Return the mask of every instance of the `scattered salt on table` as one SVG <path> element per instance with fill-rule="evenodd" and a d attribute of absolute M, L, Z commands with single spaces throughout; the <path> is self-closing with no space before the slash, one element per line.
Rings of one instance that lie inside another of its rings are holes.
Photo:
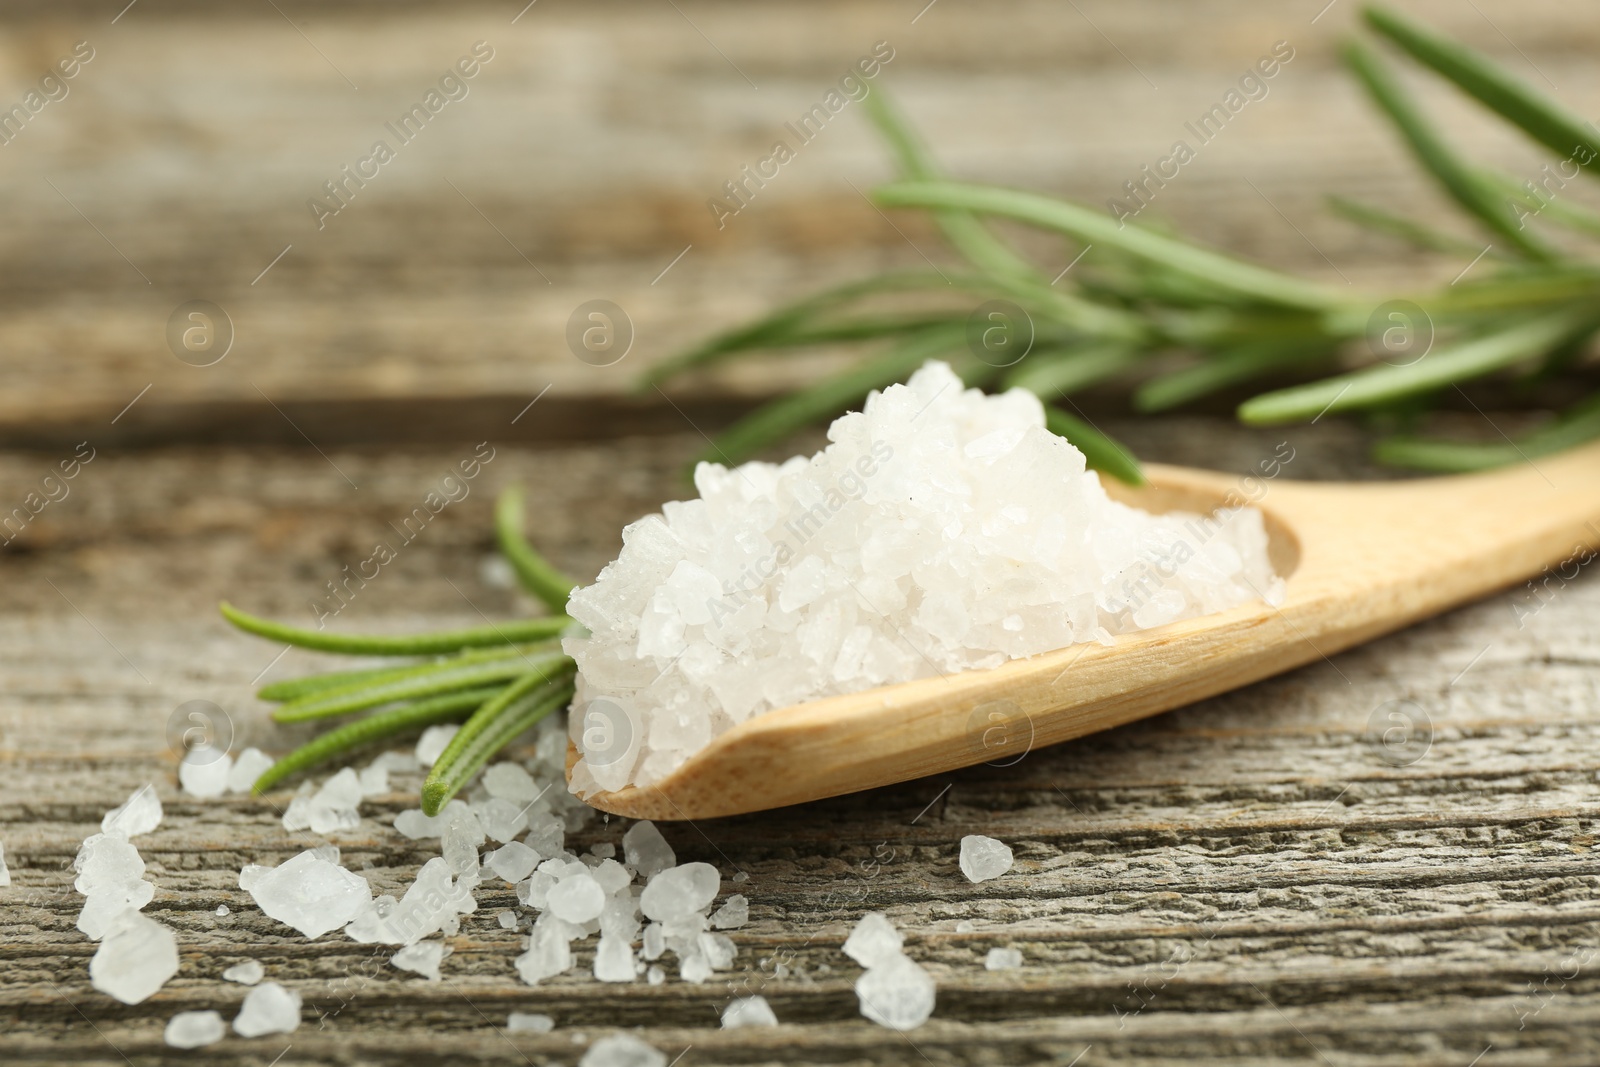
<path fill-rule="evenodd" d="M 172 1017 L 164 1030 L 164 1041 L 169 1046 L 182 1049 L 194 1049 L 215 1043 L 225 1036 L 226 1029 L 220 1013 L 213 1010 L 180 1012 Z"/>
<path fill-rule="evenodd" d="M 985 968 L 991 971 L 1015 969 L 1022 967 L 1023 959 L 1020 949 L 996 947 L 989 950 L 985 959 Z"/>
<path fill-rule="evenodd" d="M 251 1038 L 272 1034 L 293 1032 L 300 1025 L 301 994 L 274 982 L 267 982 L 256 987 L 247 995 L 233 1024 L 234 1031 L 244 1037 Z"/>
<path fill-rule="evenodd" d="M 152 783 L 139 788 L 121 805 L 106 813 L 101 822 L 102 833 L 119 833 L 127 839 L 151 832 L 159 826 L 163 816 L 163 808 Z"/>
<path fill-rule="evenodd" d="M 1013 864 L 1013 852 L 1009 847 L 996 839 L 980 835 L 968 835 L 961 839 L 959 865 L 964 875 L 971 881 L 975 883 L 997 878 L 1010 870 Z"/>
<path fill-rule="evenodd" d="M 903 936 L 881 912 L 867 912 L 859 921 L 843 945 L 843 951 L 864 968 L 870 968 L 902 953 Z"/>
<path fill-rule="evenodd" d="M 298 930 L 306 937 L 313 940 L 352 921 L 371 905 L 372 893 L 366 879 L 339 866 L 335 849 L 331 860 L 322 849 L 304 851 L 278 867 L 263 870 L 252 864 L 241 872 L 240 887 L 248 891 L 265 914 Z"/>
<path fill-rule="evenodd" d="M 113 919 L 89 965 L 92 987 L 126 1004 L 139 1004 L 154 994 L 180 969 L 175 934 L 165 926 L 131 909 L 124 911 Z"/>
<path fill-rule="evenodd" d="M 769 1027 L 778 1025 L 778 1020 L 766 999 L 758 994 L 749 997 L 735 998 L 721 1014 L 721 1025 L 723 1029 L 734 1029 L 750 1027 Z"/>
<path fill-rule="evenodd" d="M 599 1039 L 590 1046 L 579 1062 L 579 1067 L 667 1067 L 668 1061 L 666 1055 L 630 1034 L 614 1034 Z"/>
<path fill-rule="evenodd" d="M 183 792 L 198 798 L 207 799 L 219 797 L 226 791 L 233 762 L 228 753 L 207 745 L 198 745 L 187 750 L 178 767 L 178 776 Z"/>
<path fill-rule="evenodd" d="M 401 948 L 391 959 L 391 963 L 398 968 L 416 973 L 432 981 L 440 981 L 440 965 L 449 952 L 448 946 L 438 941 L 426 941 Z"/>
<path fill-rule="evenodd" d="M 935 984 L 931 976 L 919 965 L 903 954 L 903 937 L 882 913 L 869 912 L 860 920 L 843 947 L 845 952 L 866 969 L 855 985 L 862 1014 L 870 1020 L 891 1029 L 902 1031 L 917 1028 L 931 1016 L 935 1003 Z"/>
<path fill-rule="evenodd" d="M 246 985 L 254 985 L 260 982 L 264 976 L 265 972 L 264 966 L 257 960 L 249 960 L 229 967 L 222 972 L 222 979 Z"/>

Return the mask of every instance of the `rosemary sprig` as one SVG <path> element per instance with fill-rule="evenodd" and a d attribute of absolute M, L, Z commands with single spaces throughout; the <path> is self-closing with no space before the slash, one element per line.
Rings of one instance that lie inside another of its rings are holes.
<path fill-rule="evenodd" d="M 1126 450 L 1073 412 L 1072 395 L 1097 384 L 1126 388 L 1140 411 L 1163 411 L 1268 377 L 1314 380 L 1247 399 L 1238 410 L 1243 421 L 1261 424 L 1312 419 L 1327 411 L 1411 419 L 1463 383 L 1484 378 L 1542 381 L 1570 372 L 1600 327 L 1600 262 L 1579 258 L 1552 237 L 1600 238 L 1600 213 L 1543 194 L 1462 156 L 1408 95 L 1373 42 L 1351 41 L 1343 52 L 1346 63 L 1429 177 L 1493 243 L 1488 248 L 1376 206 L 1334 199 L 1332 207 L 1345 218 L 1428 251 L 1490 261 L 1471 279 L 1432 293 L 1362 294 L 1327 287 L 1237 259 L 1151 226 L 1114 219 L 1107 212 L 1034 193 L 950 181 L 880 87 L 866 98 L 866 110 L 897 163 L 902 177 L 874 192 L 882 206 L 926 210 L 966 265 L 965 272 L 900 272 L 852 282 L 789 305 L 657 366 L 646 379 L 652 385 L 715 362 L 827 343 L 882 343 L 857 366 L 756 411 L 715 441 L 702 458 L 739 461 L 806 424 L 833 415 L 895 378 L 923 354 L 950 358 L 969 385 L 1030 388 L 1047 404 L 1048 426 L 1083 449 L 1092 467 L 1137 482 L 1138 466 Z M 1374 36 L 1421 64 L 1583 172 L 1600 177 L 1600 132 L 1470 48 L 1382 7 L 1363 13 Z M 1399 436 L 1380 442 L 1373 453 L 1382 462 L 1436 470 L 1478 469 L 1600 436 L 1600 419 L 1581 393 L 1578 403 L 1549 427 L 1510 447 Z M 957 331 L 979 302 L 998 298 L 1014 302 L 1032 319 L 1036 342 L 1023 361 L 996 375 Z M 987 227 L 992 218 L 1004 218 L 1059 235 L 1091 253 L 1060 286 Z M 1418 306 L 1433 345 L 1416 359 L 1392 359 L 1368 337 L 1369 321 L 1393 298 Z M 880 310 L 912 296 L 934 305 L 919 319 Z M 1187 352 L 1189 364 L 1173 369 L 1167 357 Z"/>
<path fill-rule="evenodd" d="M 571 698 L 576 667 L 560 650 L 558 636 L 576 624 L 565 613 L 464 629 L 402 636 L 351 635 L 296 627 L 260 618 L 223 603 L 220 611 L 229 622 L 248 633 L 299 647 L 347 655 L 402 657 L 403 663 L 328 673 L 268 684 L 257 691 L 260 698 L 280 704 L 272 714 L 278 722 L 303 722 L 367 711 L 365 716 L 326 732 L 277 760 L 253 785 L 253 793 L 261 794 L 291 777 L 351 751 L 449 721 L 465 724 L 432 768 L 425 785 L 424 808 L 434 815 L 494 754 L 543 717 L 563 707 Z M 522 536 L 522 495 L 514 487 L 504 492 L 495 505 L 496 540 L 525 590 L 559 613 L 576 583 L 544 559 Z"/>

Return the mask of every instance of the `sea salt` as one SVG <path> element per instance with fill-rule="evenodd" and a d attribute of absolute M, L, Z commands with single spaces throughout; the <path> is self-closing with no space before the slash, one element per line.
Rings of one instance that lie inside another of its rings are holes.
<path fill-rule="evenodd" d="M 529 877 L 540 861 L 540 856 L 536 851 L 519 841 L 511 841 L 496 850 L 485 855 L 484 862 L 496 875 L 511 883 L 520 882 Z"/>
<path fill-rule="evenodd" d="M 359 805 L 364 796 L 359 778 L 355 769 L 346 767 L 330 778 L 314 793 L 295 796 L 282 817 L 284 828 L 291 831 L 309 829 L 319 834 L 357 828 L 360 822 Z"/>
<path fill-rule="evenodd" d="M 1023 959 L 1020 949 L 996 947 L 989 950 L 985 959 L 985 969 L 992 971 L 1016 969 L 1022 967 Z"/>
<path fill-rule="evenodd" d="M 498 923 L 503 929 L 510 930 L 514 930 L 518 928 L 519 922 L 516 913 L 510 910 L 505 910 L 500 912 L 497 918 Z"/>
<path fill-rule="evenodd" d="M 1013 852 L 1009 847 L 996 839 L 980 835 L 967 835 L 961 839 L 959 865 L 965 876 L 974 883 L 994 879 L 1008 872 L 1013 864 Z"/>
<path fill-rule="evenodd" d="M 214 913 L 219 918 L 226 917 L 231 914 L 231 912 L 227 905 L 219 905 Z"/>
<path fill-rule="evenodd" d="M 641 895 L 640 906 L 645 916 L 660 921 L 667 921 L 705 910 L 712 902 L 720 887 L 720 875 L 716 868 L 706 863 L 697 862 L 679 866 L 660 872 L 649 881 Z"/>
<path fill-rule="evenodd" d="M 444 724 L 428 727 L 418 741 L 415 751 L 415 758 L 422 767 L 431 767 L 448 745 L 460 728 L 458 724 Z"/>
<path fill-rule="evenodd" d="M 244 1037 L 251 1038 L 272 1034 L 293 1032 L 299 1026 L 302 995 L 275 982 L 268 982 L 254 988 L 246 997 L 233 1024 L 235 1032 Z"/>
<path fill-rule="evenodd" d="M 653 822 L 641 821 L 630 827 L 623 837 L 624 857 L 626 864 L 635 869 L 641 879 L 647 880 L 659 872 L 676 865 L 676 854 Z"/>
<path fill-rule="evenodd" d="M 734 1029 L 752 1027 L 769 1027 L 778 1025 L 778 1020 L 766 999 L 758 994 L 748 997 L 736 998 L 725 1008 L 721 1016 L 721 1025 L 723 1029 Z"/>
<path fill-rule="evenodd" d="M 227 753 L 206 745 L 197 745 L 186 752 L 178 767 L 178 776 L 183 792 L 198 798 L 209 799 L 221 796 L 226 790 L 232 766 L 232 759 Z"/>
<path fill-rule="evenodd" d="M 554 1020 L 548 1015 L 536 1013 L 510 1012 L 508 1016 L 506 1027 L 507 1031 L 520 1032 L 532 1032 L 543 1033 L 550 1032 L 554 1026 Z"/>
<path fill-rule="evenodd" d="M 855 986 L 863 1016 L 885 1027 L 899 1031 L 915 1029 L 931 1017 L 935 1004 L 935 984 L 931 976 L 918 964 L 901 954 L 897 954 L 867 969 Z"/>
<path fill-rule="evenodd" d="M 0 887 L 9 887 L 11 884 L 11 875 L 4 856 L 4 845 L 0 842 Z"/>
<path fill-rule="evenodd" d="M 901 954 L 903 942 L 903 936 L 881 912 L 867 912 L 859 921 L 843 945 L 843 951 L 864 968 L 870 968 Z"/>
<path fill-rule="evenodd" d="M 588 631 L 563 640 L 581 670 L 568 729 L 581 757 L 573 768 L 572 787 L 579 795 L 658 781 L 711 739 L 756 715 L 802 701 L 923 677 L 997 666 L 1005 661 L 1281 596 L 1282 584 L 1271 569 L 1261 512 L 1245 507 L 1209 517 L 1179 513 L 1152 515 L 1111 500 L 1077 448 L 1048 432 L 1038 398 L 1018 388 L 993 397 L 965 388 L 945 364 L 929 363 L 907 382 L 870 395 L 864 409 L 834 422 L 825 451 L 778 465 L 751 462 L 735 470 L 702 463 L 695 474 L 698 499 L 671 503 L 625 529 L 620 557 L 569 599 L 569 611 Z"/>
<path fill-rule="evenodd" d="M 606 895 L 599 883 L 586 872 L 562 880 L 548 892 L 546 908 L 562 920 L 580 925 L 598 919 L 605 905 Z"/>
<path fill-rule="evenodd" d="M 261 775 L 274 764 L 273 758 L 255 747 L 249 747 L 240 753 L 229 772 L 226 782 L 226 790 L 231 793 L 242 794 L 249 794 Z"/>
<path fill-rule="evenodd" d="M 734 894 L 710 916 L 711 925 L 718 929 L 735 929 L 743 926 L 749 921 L 748 899 L 741 894 Z"/>
<path fill-rule="evenodd" d="M 249 960 L 229 967 L 222 972 L 222 979 L 245 985 L 255 985 L 261 981 L 265 973 L 264 967 L 259 961 Z"/>
<path fill-rule="evenodd" d="M 72 865 L 77 872 L 73 887 L 86 898 L 76 923 L 77 928 L 92 940 L 101 940 L 124 912 L 137 912 L 153 900 L 155 885 L 143 877 L 145 865 L 136 848 L 118 830 L 91 835 L 82 843 Z"/>
<path fill-rule="evenodd" d="M 241 872 L 240 884 L 252 897 L 265 914 L 298 930 L 304 936 L 313 940 L 352 921 L 372 904 L 372 892 L 365 878 L 347 870 L 319 850 L 307 850 L 279 866 L 262 871 Z"/>
<path fill-rule="evenodd" d="M 579 1061 L 579 1067 L 667 1067 L 668 1061 L 666 1055 L 630 1034 L 614 1034 L 602 1038 L 593 1043 Z"/>
<path fill-rule="evenodd" d="M 164 1031 L 164 1041 L 169 1046 L 182 1049 L 194 1049 L 215 1043 L 224 1037 L 226 1029 L 220 1014 L 215 1010 L 181 1012 L 171 1017 Z"/>
<path fill-rule="evenodd" d="M 124 910 L 111 924 L 89 964 L 92 987 L 126 1004 L 138 1004 L 155 994 L 180 968 L 175 936 L 169 928 L 133 910 Z"/>
<path fill-rule="evenodd" d="M 440 981 L 440 966 L 443 960 L 449 953 L 449 947 L 439 941 L 426 941 L 401 948 L 391 959 L 391 963 L 398 968 L 416 973 L 432 981 Z"/>
<path fill-rule="evenodd" d="M 106 813 L 101 822 L 102 833 L 118 833 L 127 839 L 151 832 L 157 828 L 163 816 L 163 808 L 152 783 L 139 788 L 121 805 Z"/>

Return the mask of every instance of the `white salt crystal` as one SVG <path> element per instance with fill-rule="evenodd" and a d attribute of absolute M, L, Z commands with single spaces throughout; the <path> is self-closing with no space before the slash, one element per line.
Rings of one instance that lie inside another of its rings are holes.
<path fill-rule="evenodd" d="M 720 874 L 711 864 L 696 862 L 675 867 L 662 871 L 649 880 L 640 898 L 640 907 L 644 914 L 651 919 L 666 920 L 704 910 L 712 903 L 720 888 Z"/>
<path fill-rule="evenodd" d="M 208 799 L 220 796 L 226 791 L 233 761 L 227 753 L 205 745 L 197 745 L 186 752 L 179 765 L 178 774 L 181 787 L 187 793 L 198 798 Z"/>
<path fill-rule="evenodd" d="M 735 929 L 743 926 L 749 921 L 748 899 L 743 894 L 734 894 L 710 916 L 711 925 L 718 929 Z"/>
<path fill-rule="evenodd" d="M 594 977 L 598 980 L 606 982 L 626 982 L 634 980 L 636 976 L 633 953 L 628 941 L 620 937 L 603 934 L 600 939 L 595 956 L 593 968 Z"/>
<path fill-rule="evenodd" d="M 449 947 L 438 941 L 426 941 L 402 947 L 389 961 L 397 968 L 419 974 L 431 981 L 440 981 L 440 964 L 450 951 Z"/>
<path fill-rule="evenodd" d="M 498 918 L 499 925 L 504 929 L 511 930 L 516 930 L 519 924 L 518 918 L 515 912 L 511 910 L 505 910 L 499 913 Z"/>
<path fill-rule="evenodd" d="M 541 1033 L 550 1032 L 554 1026 L 554 1021 L 550 1016 L 536 1013 L 511 1012 L 508 1016 L 506 1027 L 507 1031 L 522 1032 L 534 1032 Z"/>
<path fill-rule="evenodd" d="M 1013 948 L 1006 948 L 996 947 L 989 950 L 985 959 L 985 968 L 990 971 L 1016 969 L 1022 967 L 1023 959 L 1020 950 Z"/>
<path fill-rule="evenodd" d="M 485 836 L 475 819 L 470 823 L 464 818 L 452 818 L 441 835 L 441 848 L 443 856 L 455 874 L 460 875 L 477 870 L 479 863 L 478 846 L 484 843 Z"/>
<path fill-rule="evenodd" d="M 491 797 L 508 800 L 520 806 L 533 802 L 541 793 L 541 788 L 523 767 L 514 762 L 506 761 L 491 765 L 484 771 L 482 780 L 484 787 Z"/>
<path fill-rule="evenodd" d="M 595 920 L 600 916 L 606 901 L 606 895 L 599 882 L 586 872 L 562 880 L 548 892 L 546 908 L 563 921 L 581 924 Z"/>
<path fill-rule="evenodd" d="M 121 914 L 129 910 L 138 911 L 150 903 L 154 895 L 154 884 L 145 880 L 139 880 L 120 887 L 101 888 L 88 895 L 75 926 L 91 940 L 100 940 L 116 922 Z"/>
<path fill-rule="evenodd" d="M 274 982 L 267 982 L 256 987 L 246 996 L 239 1013 L 232 1023 L 235 1032 L 244 1037 L 251 1038 L 272 1034 L 293 1032 L 300 1025 L 301 994 Z"/>
<path fill-rule="evenodd" d="M 581 670 L 568 727 L 580 754 L 570 779 L 576 793 L 648 784 L 673 771 L 716 734 L 781 706 L 895 682 L 977 668 L 1224 609 L 1283 592 L 1268 562 L 1262 513 L 1247 507 L 1204 518 L 1182 513 L 1151 515 L 1112 501 L 1078 449 L 1048 432 L 1039 399 L 1019 389 L 991 397 L 965 388 L 947 365 L 930 362 L 904 383 L 870 395 L 863 410 L 834 421 L 824 451 L 783 464 L 749 463 L 735 470 L 704 463 L 694 473 L 698 499 L 673 503 L 623 530 L 623 550 L 593 584 L 573 591 L 567 609 L 586 629 L 563 640 Z"/>
<path fill-rule="evenodd" d="M 657 873 L 675 865 L 676 861 L 675 853 L 653 822 L 643 821 L 634 824 L 623 836 L 624 859 L 627 865 L 635 869 L 641 879 L 647 881 Z"/>
<path fill-rule="evenodd" d="M 418 763 L 425 767 L 431 767 L 448 745 L 460 728 L 458 724 L 444 724 L 427 727 L 416 745 L 415 756 Z"/>
<path fill-rule="evenodd" d="M 225 905 L 219 905 L 214 914 L 219 918 L 228 916 L 231 912 L 229 908 Z"/>
<path fill-rule="evenodd" d="M 572 967 L 572 957 L 569 943 L 563 931 L 553 924 L 536 922 L 530 937 L 528 947 L 524 953 L 516 959 L 515 966 L 524 982 L 529 985 L 535 985 L 538 981 L 564 973 Z"/>
<path fill-rule="evenodd" d="M 603 860 L 614 858 L 617 850 L 615 844 L 608 842 L 597 842 L 589 849 L 589 854 Z"/>
<path fill-rule="evenodd" d="M 0 887 L 9 887 L 11 884 L 11 875 L 4 856 L 4 845 L 0 842 Z"/>
<path fill-rule="evenodd" d="M 901 954 L 903 937 L 886 916 L 879 912 L 867 912 L 859 921 L 843 945 L 843 951 L 863 967 L 871 968 Z"/>
<path fill-rule="evenodd" d="M 241 883 L 265 914 L 298 930 L 306 937 L 313 940 L 332 930 L 346 925 L 371 904 L 372 894 L 366 879 L 330 861 L 314 849 L 299 854 L 280 866 L 252 876 L 247 887 L 242 872 Z"/>
<path fill-rule="evenodd" d="M 362 798 L 380 795 L 389 791 L 388 771 L 387 767 L 375 763 L 361 770 L 358 775 L 359 788 Z"/>
<path fill-rule="evenodd" d="M 169 1046 L 184 1049 L 194 1049 L 215 1043 L 225 1037 L 225 1026 L 220 1014 L 213 1010 L 181 1012 L 173 1016 L 164 1030 L 164 1041 Z"/>
<path fill-rule="evenodd" d="M 330 778 L 312 794 L 295 796 L 283 817 L 283 824 L 288 831 L 308 829 L 320 834 L 357 828 L 360 822 L 359 805 L 363 795 L 359 777 L 354 769 L 346 767 Z"/>
<path fill-rule="evenodd" d="M 133 910 L 126 910 L 114 921 L 90 962 L 89 971 L 93 987 L 126 1004 L 138 1004 L 155 994 L 180 968 L 175 936 L 167 927 Z"/>
<path fill-rule="evenodd" d="M 400 812 L 394 822 L 394 828 L 403 835 L 413 839 L 435 838 L 440 836 L 451 820 L 466 815 L 472 811 L 464 801 L 452 799 L 438 815 L 430 817 L 425 815 L 420 809 L 410 809 Z"/>
<path fill-rule="evenodd" d="M 493 798 L 473 808 L 487 837 L 499 842 L 509 842 L 526 829 L 528 824 L 528 806 L 526 802 L 516 802 L 503 798 Z"/>
<path fill-rule="evenodd" d="M 477 908 L 467 884 L 453 879 L 449 863 L 442 857 L 434 857 L 424 864 L 413 883 L 381 925 L 381 929 L 374 939 L 401 944 L 413 944 L 441 930 L 447 930 L 450 923 L 461 915 L 469 914 Z"/>
<path fill-rule="evenodd" d="M 498 849 L 485 855 L 485 863 L 498 876 L 509 882 L 520 882 L 529 877 L 540 861 L 539 853 L 521 842 L 511 841 Z"/>
<path fill-rule="evenodd" d="M 647 983 L 651 985 L 659 985 L 664 983 L 666 976 L 665 970 L 660 965 L 651 965 L 646 972 Z"/>
<path fill-rule="evenodd" d="M 256 781 L 276 761 L 256 747 L 249 747 L 240 753 L 229 772 L 226 784 L 227 791 L 231 793 L 246 794 L 251 791 Z"/>
<path fill-rule="evenodd" d="M 725 1008 L 721 1016 L 721 1025 L 723 1029 L 734 1029 L 752 1027 L 769 1027 L 778 1025 L 778 1020 L 766 999 L 758 994 L 748 997 L 736 998 Z"/>
<path fill-rule="evenodd" d="M 101 829 L 103 833 L 120 833 L 123 837 L 130 838 L 151 832 L 159 825 L 163 816 L 162 806 L 152 783 L 139 788 L 121 805 L 105 814 L 102 820 Z"/>
<path fill-rule="evenodd" d="M 222 979 L 246 985 L 254 985 L 261 981 L 265 973 L 264 967 L 258 960 L 249 960 L 229 967 L 222 972 Z"/>
<path fill-rule="evenodd" d="M 893 1030 L 904 1031 L 918 1027 L 930 1017 L 935 1005 L 935 984 L 931 976 L 919 965 L 903 955 L 898 953 L 873 965 L 858 979 L 855 986 L 862 1015 L 870 1020 Z"/>
<path fill-rule="evenodd" d="M 1009 847 L 996 839 L 980 835 L 967 835 L 961 839 L 959 865 L 964 875 L 971 881 L 975 883 L 997 878 L 1011 869 L 1013 862 L 1013 852 Z"/>
<path fill-rule="evenodd" d="M 601 1038 L 590 1046 L 579 1062 L 579 1067 L 667 1067 L 667 1056 L 632 1035 L 619 1033 Z"/>
<path fill-rule="evenodd" d="M 529 831 L 522 840 L 543 858 L 548 859 L 560 854 L 564 850 L 565 832 L 565 824 L 562 817 L 548 812 L 531 814 L 529 822 Z"/>

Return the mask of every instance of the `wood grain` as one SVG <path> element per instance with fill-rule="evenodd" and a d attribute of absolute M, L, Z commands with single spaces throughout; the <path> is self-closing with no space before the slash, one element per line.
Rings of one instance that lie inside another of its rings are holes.
<path fill-rule="evenodd" d="M 1600 742 L 1592 715 L 1600 669 L 1592 635 L 1600 594 L 1585 572 L 1519 626 L 1517 611 L 1542 603 L 1517 590 L 1299 671 L 1145 722 L 1030 754 L 1012 767 L 981 767 L 797 808 L 665 828 L 681 856 L 748 873 L 753 923 L 739 933 L 737 971 L 705 985 L 601 986 L 578 972 L 530 990 L 510 968 L 518 944 L 493 918 L 514 900 L 508 888 L 487 887 L 436 987 L 395 970 L 361 946 L 332 937 L 310 944 L 260 915 L 235 883 L 243 862 L 279 862 L 316 839 L 283 831 L 270 807 L 246 799 L 199 803 L 178 795 L 163 726 L 179 702 L 203 697 L 226 707 L 244 744 L 288 744 L 248 692 L 273 649 L 228 631 L 211 612 L 218 596 L 290 618 L 458 456 L 451 448 L 274 450 L 204 447 L 97 456 L 70 497 L 0 557 L 0 582 L 15 610 L 2 621 L 0 831 L 15 883 L 0 893 L 0 1047 L 8 1064 L 178 1064 L 194 1058 L 160 1046 L 160 1027 L 174 1011 L 212 1006 L 230 1016 L 244 991 L 218 978 L 225 966 L 252 957 L 307 996 L 305 1020 L 283 1064 L 523 1062 L 574 1064 L 582 1047 L 573 1040 L 628 1026 L 684 1063 L 983 1064 L 1079 1063 L 1417 1063 L 1463 1067 L 1488 1046 L 1503 1064 L 1592 1062 L 1600 1010 L 1592 957 L 1600 926 L 1594 773 Z M 489 499 L 515 479 L 551 502 L 531 516 L 531 533 L 566 567 L 589 574 L 615 551 L 620 524 L 679 492 L 678 466 L 700 440 L 691 434 L 616 444 L 501 448 L 459 510 L 448 510 L 340 624 L 394 630 L 531 610 L 485 577 Z M 90 989 L 69 860 L 106 808 L 153 778 L 167 806 L 167 822 L 140 844 L 159 892 L 147 912 L 178 930 L 184 968 L 153 1002 L 127 1009 Z M 941 985 L 935 1019 L 905 1039 L 860 1020 L 851 988 L 857 971 L 837 946 L 866 909 L 886 910 Z M 1109 426 L 1158 459 L 1202 447 L 1238 471 L 1271 453 L 1277 437 L 1213 422 L 1179 420 Z M 385 828 L 412 799 L 399 790 L 368 805 L 361 830 L 337 838 L 347 859 L 380 889 L 403 886 L 430 853 Z M 1378 707 L 1403 698 L 1422 708 L 1434 731 L 1428 754 L 1406 767 L 1387 763 L 1369 721 Z M 1349 429 L 1325 424 L 1294 431 L 1299 476 L 1361 473 Z M 955 868 L 960 836 L 981 831 L 1017 848 L 1015 873 L 973 886 Z M 715 1013 L 739 990 L 760 990 L 787 1024 L 777 1032 L 719 1032 Z M 207 1051 L 203 1062 L 263 1066 L 292 1042 L 230 1040 Z M 0 455 L 0 490 L 9 500 L 39 477 L 40 455 Z M 554 1035 L 503 1035 L 507 1010 L 543 1010 L 559 1020 Z M 995 945 L 1019 946 L 1027 962 L 1020 972 L 985 972 L 981 957 Z M 295 653 L 268 676 L 288 676 L 328 660 Z M 621 826 L 595 822 L 575 842 L 616 841 Z"/>

